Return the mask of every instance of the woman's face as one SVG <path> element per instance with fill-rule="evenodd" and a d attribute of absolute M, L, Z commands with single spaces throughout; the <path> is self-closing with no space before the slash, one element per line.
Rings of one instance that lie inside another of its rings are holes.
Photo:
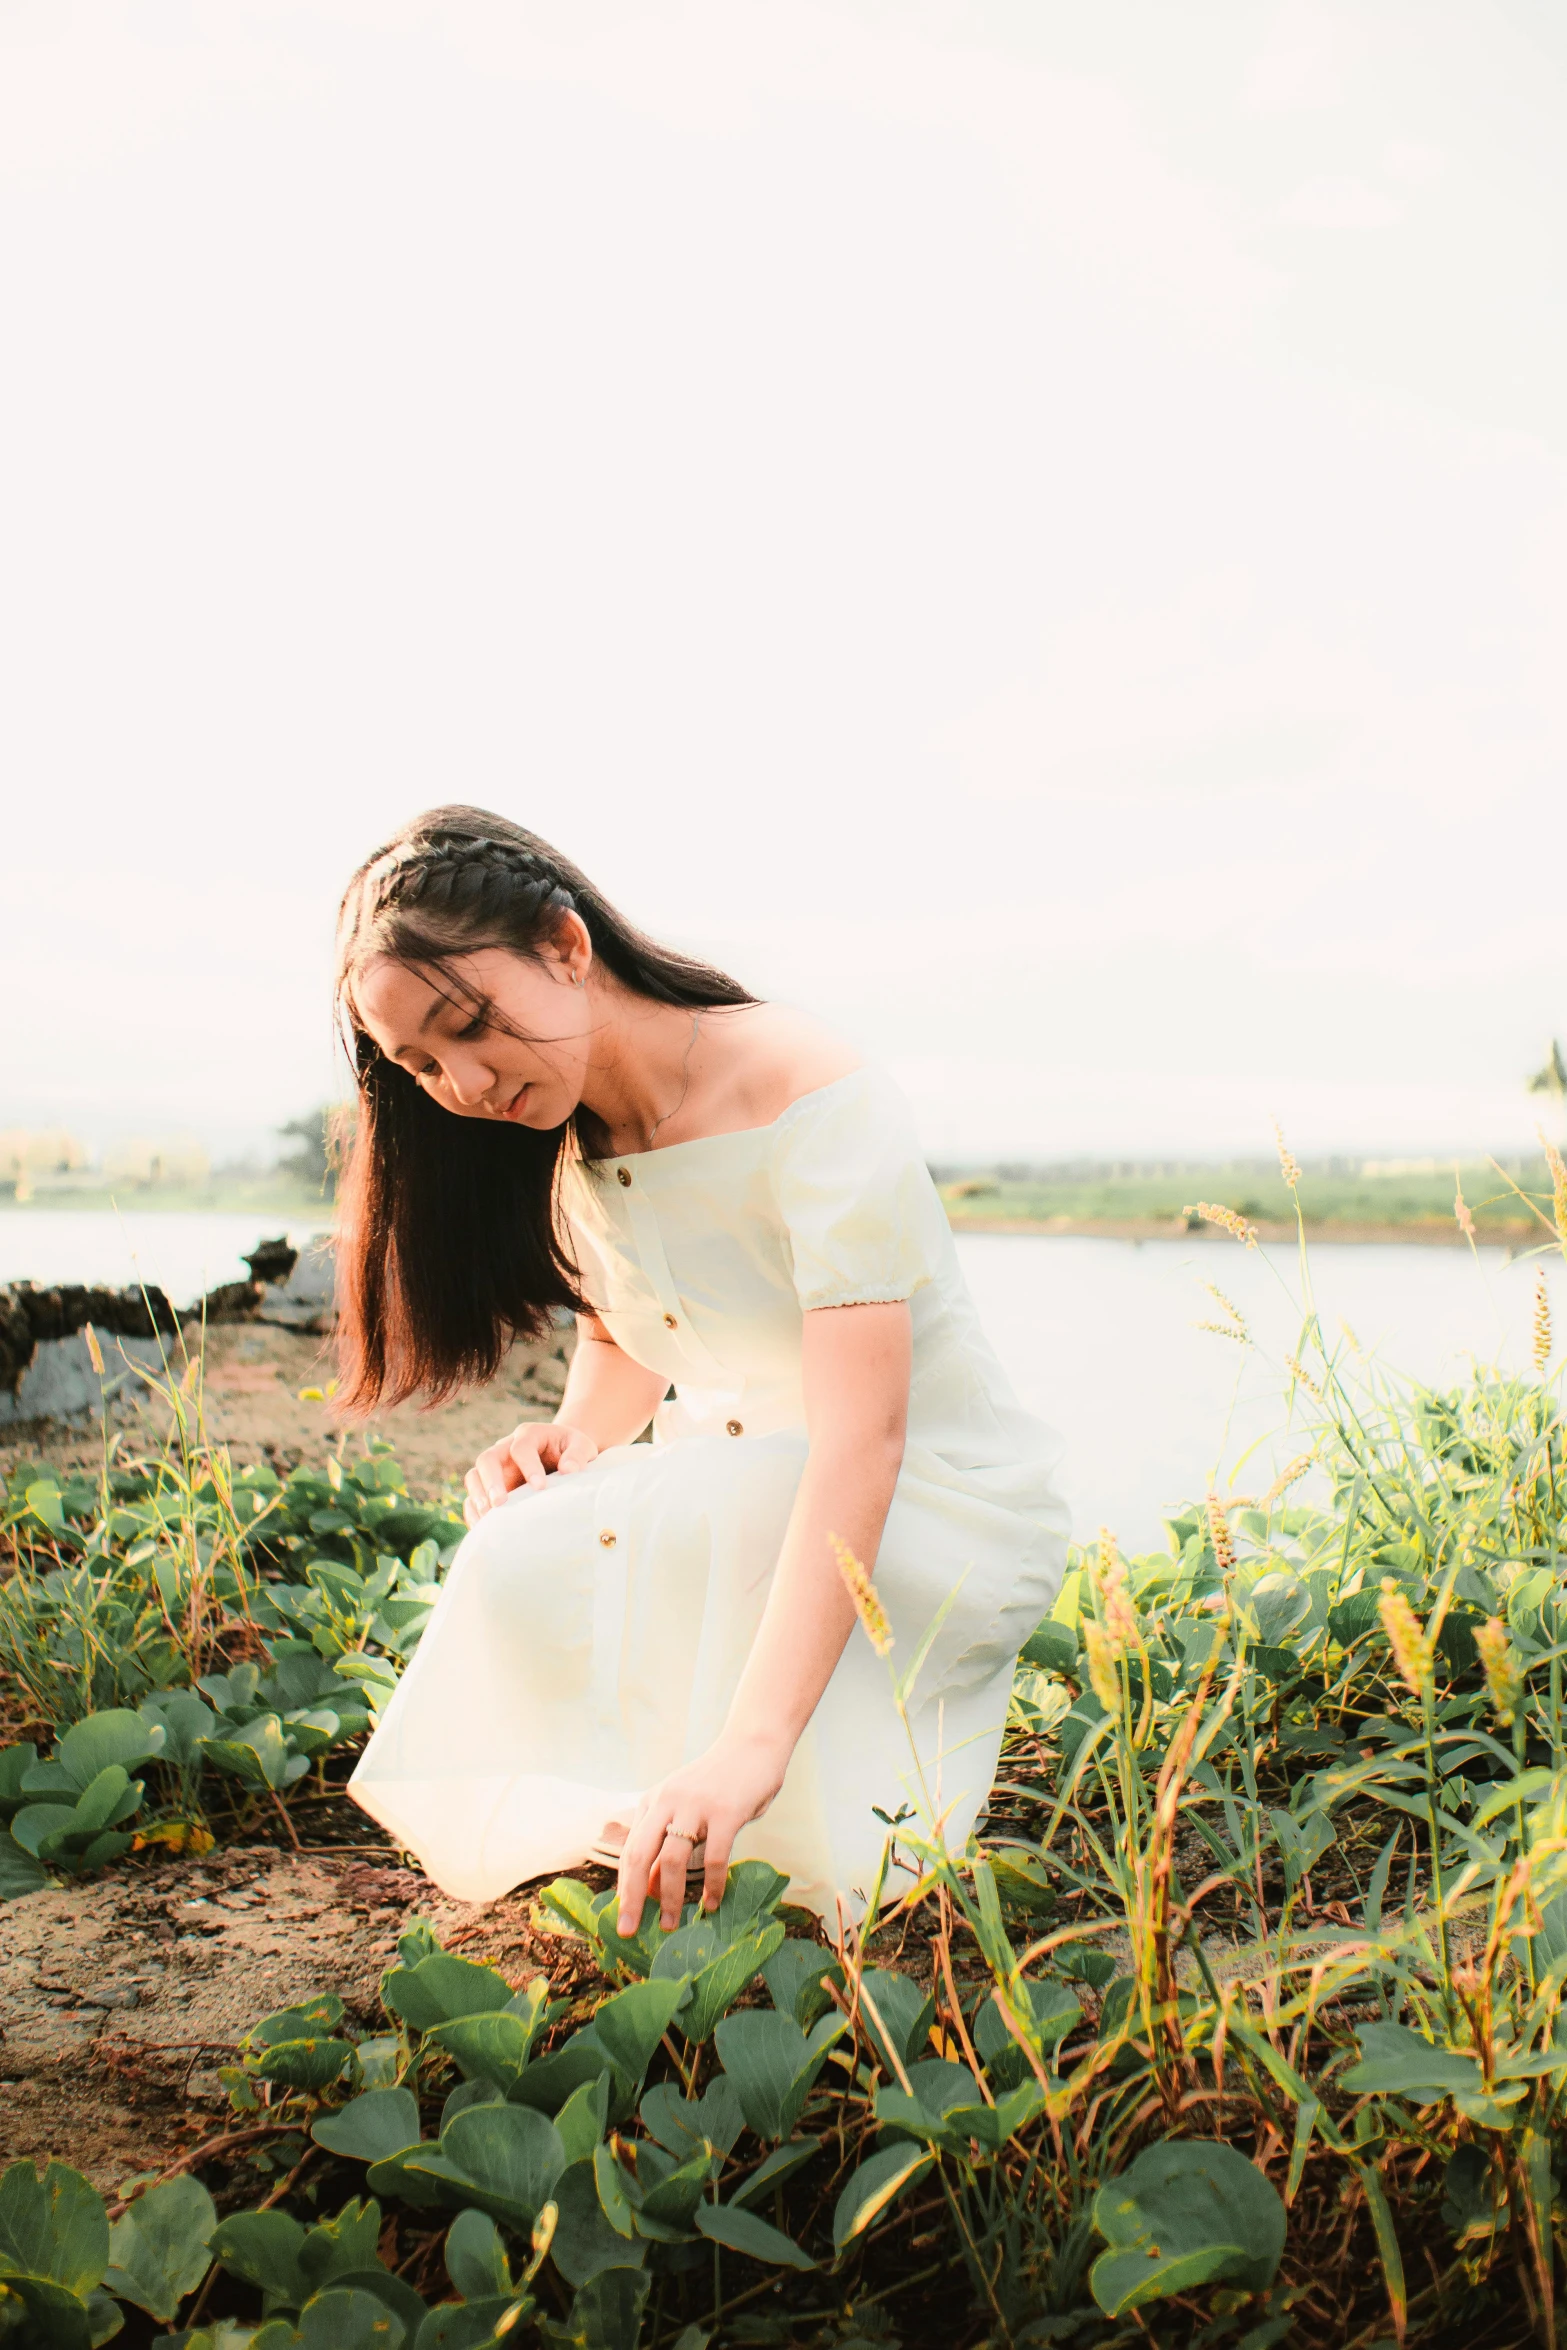
<path fill-rule="evenodd" d="M 446 989 L 443 972 L 380 958 L 352 981 L 352 1006 L 358 1021 L 384 1055 L 409 1072 L 438 1104 L 459 1116 L 498 1119 L 547 1131 L 563 1124 L 579 1106 L 588 1072 L 593 1020 L 585 978 L 591 953 L 579 923 L 536 960 L 498 947 L 452 957 L 449 970 L 461 983 L 462 993 Z"/>

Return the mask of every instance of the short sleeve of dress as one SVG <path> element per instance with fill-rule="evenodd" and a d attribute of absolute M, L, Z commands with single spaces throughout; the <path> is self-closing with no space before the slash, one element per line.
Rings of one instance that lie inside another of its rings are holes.
<path fill-rule="evenodd" d="M 947 1230 L 905 1100 L 891 1082 L 873 1070 L 861 1070 L 792 1104 L 777 1124 L 773 1168 L 776 1195 L 792 1257 L 794 1285 L 802 1309 L 904 1301 L 936 1274 L 939 1239 Z"/>

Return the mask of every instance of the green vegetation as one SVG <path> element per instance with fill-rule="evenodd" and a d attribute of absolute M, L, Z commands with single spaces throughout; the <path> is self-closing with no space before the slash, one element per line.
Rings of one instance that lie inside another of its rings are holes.
<path fill-rule="evenodd" d="M 1024 1651 L 991 1813 L 967 1851 L 945 1849 L 936 1790 L 916 1788 L 859 1927 L 828 1948 L 765 1863 L 735 1868 L 719 1913 L 619 1936 L 612 1897 L 568 1876 L 539 1895 L 540 1922 L 568 1938 L 570 1989 L 477 1966 L 409 1920 L 369 2032 L 311 1987 L 252 2027 L 224 2075 L 234 2119 L 173 2173 L 108 2206 L 74 2171 L 17 2164 L 0 2179 L 0 2343 L 73 2349 L 155 2321 L 188 2350 L 469 2350 L 520 2342 L 606 2350 L 923 2345 L 1334 2345 L 1555 2342 L 1567 2091 L 1567 1776 L 1563 1422 L 1542 1319 L 1534 1380 L 1485 1375 L 1442 1395 L 1345 1372 L 1305 1292 L 1292 1385 L 1302 1456 L 1265 1494 L 1209 1496 L 1172 1519 L 1167 1549 L 1124 1563 L 1110 1538 L 1075 1558 L 1057 1605 Z M 166 1457 L 67 1485 L 24 1472 L 11 1483 L 0 1651 L 17 1742 L 1 1758 L 12 1889 L 133 1859 L 125 1840 L 183 1848 L 269 1819 L 296 1837 L 416 1641 L 457 1528 L 409 1503 L 385 1448 L 285 1480 L 231 1472 L 200 1437 L 199 1398 L 170 1387 L 176 1429 Z M 236 2129 L 265 2145 L 278 2185 L 261 2195 L 230 2149 Z M 887 1665 L 907 1705 L 920 1660 L 892 1653 Z M 1311 1465 L 1325 1498 L 1296 1504 Z"/>
<path fill-rule="evenodd" d="M 1276 1160 L 1220 1163 L 1079 1165 L 942 1174 L 941 1191 L 954 1224 L 1009 1221 L 1048 1224 L 1057 1218 L 1083 1225 L 1133 1223 L 1179 1231 L 1196 1201 L 1220 1202 L 1250 1221 L 1294 1228 L 1295 1208 L 1290 1188 Z M 1335 1227 L 1405 1228 L 1427 1226 L 1437 1236 L 1458 1239 L 1454 1192 L 1460 1189 L 1480 1236 L 1514 1240 L 1539 1226 L 1520 1190 L 1548 1214 L 1552 1196 L 1551 1175 L 1544 1159 L 1502 1161 L 1505 1173 L 1489 1162 L 1443 1167 L 1420 1162 L 1332 1162 L 1307 1170 L 1313 1229 L 1331 1238 Z"/>
<path fill-rule="evenodd" d="M 5 1186 L 0 1184 L 0 1208 L 23 1214 L 33 1211 L 133 1211 L 139 1213 L 253 1213 L 263 1218 L 320 1224 L 330 1221 L 331 1201 L 288 1170 L 236 1173 L 218 1169 L 200 1183 L 107 1184 L 88 1177 L 57 1185 L 43 1184 L 34 1187 L 26 1200 L 18 1203 Z"/>

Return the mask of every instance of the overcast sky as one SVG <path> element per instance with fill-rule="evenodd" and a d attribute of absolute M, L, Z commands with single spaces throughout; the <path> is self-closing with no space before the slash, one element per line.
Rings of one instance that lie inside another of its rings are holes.
<path fill-rule="evenodd" d="M 1299 1149 L 1445 1150 L 1526 1140 L 1538 1108 L 1520 1088 L 1567 1017 L 1562 935 L 1567 569 L 1562 223 L 1567 202 L 1567 32 L 1546 0 L 1362 0 L 1343 8 L 1243 0 L 824 0 L 0 0 L 0 768 L 6 804 L 0 860 L 1 1122 L 66 1122 L 90 1137 L 190 1128 L 224 1151 L 249 1146 L 333 1084 L 326 995 L 331 913 L 349 867 L 422 804 L 477 799 L 555 838 L 641 921 L 842 1022 L 909 1085 L 940 1154 L 1267 1149 L 1276 1113 Z"/>

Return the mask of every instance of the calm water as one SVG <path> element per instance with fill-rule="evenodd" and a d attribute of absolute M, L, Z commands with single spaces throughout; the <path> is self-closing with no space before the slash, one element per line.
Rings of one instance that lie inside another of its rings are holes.
<path fill-rule="evenodd" d="M 1297 1252 L 1179 1240 L 1138 1242 L 972 1235 L 957 1244 L 987 1330 L 1027 1405 L 1051 1423 L 1066 1441 L 1061 1476 L 1081 1540 L 1108 1523 L 1131 1549 L 1163 1544 L 1161 1513 L 1217 1479 L 1222 1490 L 1259 1491 L 1306 1445 L 1285 1425 L 1285 1358 L 1298 1344 Z M 1504 1252 L 1415 1245 L 1316 1244 L 1310 1254 L 1316 1302 L 1330 1344 L 1347 1324 L 1360 1348 L 1390 1369 L 1430 1381 L 1464 1374 L 1471 1359 L 1528 1367 L 1537 1259 L 1507 1261 Z M 1205 1284 L 1219 1285 L 1246 1317 L 1257 1344 L 1249 1350 L 1195 1326 L 1226 1319 Z M 1567 1337 L 1567 1269 L 1558 1257 L 1545 1261 L 1558 1337 Z"/>
<path fill-rule="evenodd" d="M 1283 1424 L 1283 1360 L 1298 1336 L 1294 1252 L 1179 1240 L 1146 1243 L 973 1234 L 957 1244 L 983 1320 L 1024 1401 L 1060 1431 L 1065 1443 L 1062 1477 L 1082 1537 L 1108 1522 L 1133 1549 L 1160 1541 L 1162 1511 L 1233 1472 L 1241 1490 L 1259 1490 L 1303 1445 Z M 1317 1302 L 1329 1334 L 1347 1322 L 1362 1348 L 1393 1368 L 1427 1379 L 1462 1373 L 1471 1356 L 1524 1367 L 1529 1357 L 1536 1260 L 1508 1262 L 1501 1251 L 1426 1247 L 1322 1244 L 1311 1252 Z M 275 1227 L 253 1216 L 0 1211 L 0 1278 L 159 1284 L 180 1304 L 245 1271 L 238 1253 Z M 1258 1344 L 1249 1351 L 1194 1327 L 1205 1319 L 1222 1319 L 1206 1283 L 1218 1283 L 1246 1315 Z M 1546 1259 L 1558 1331 L 1567 1336 L 1567 1267 Z"/>

